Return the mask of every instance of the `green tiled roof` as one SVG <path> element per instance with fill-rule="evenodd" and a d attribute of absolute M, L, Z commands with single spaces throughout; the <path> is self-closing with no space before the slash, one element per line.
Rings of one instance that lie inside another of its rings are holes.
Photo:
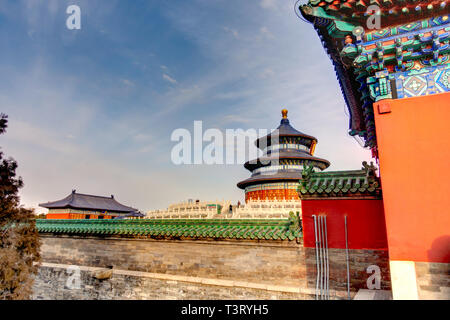
<path fill-rule="evenodd" d="M 313 172 L 307 167 L 303 172 L 303 177 L 299 185 L 298 190 L 300 198 L 305 199 L 311 198 L 338 197 L 372 197 L 381 198 L 381 189 L 379 179 L 375 173 L 376 167 L 363 162 L 363 167 L 361 170 L 343 171 L 319 172 Z"/>
<path fill-rule="evenodd" d="M 39 233 L 46 233 L 65 234 L 78 235 L 100 235 L 115 236 L 113 235 L 136 237 L 162 238 L 225 239 L 285 240 L 293 240 L 301 237 L 301 233 L 299 217 L 291 213 L 291 217 L 287 219 L 180 219 L 103 220 L 54 220 L 38 219 L 36 223 Z"/>

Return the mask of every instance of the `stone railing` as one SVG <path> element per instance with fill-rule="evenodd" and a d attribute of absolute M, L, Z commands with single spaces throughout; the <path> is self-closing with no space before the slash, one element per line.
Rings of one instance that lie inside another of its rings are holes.
<path fill-rule="evenodd" d="M 148 212 L 146 218 L 151 219 L 221 219 L 232 218 L 232 213 L 222 213 L 218 214 L 217 209 L 213 209 L 199 210 L 171 210 L 161 211 L 157 210 Z"/>
<path fill-rule="evenodd" d="M 260 201 L 249 200 L 245 205 L 232 207 L 232 213 L 227 208 L 223 208 L 221 213 L 217 213 L 215 208 L 202 209 L 204 210 L 185 208 L 187 209 L 179 209 L 159 210 L 149 211 L 146 218 L 151 219 L 279 219 L 288 218 L 290 212 L 301 212 L 301 202 L 297 200 L 258 200 Z"/>

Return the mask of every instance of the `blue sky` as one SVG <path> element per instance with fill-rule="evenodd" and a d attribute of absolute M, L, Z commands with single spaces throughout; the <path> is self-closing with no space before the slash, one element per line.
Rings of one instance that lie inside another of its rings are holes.
<path fill-rule="evenodd" d="M 244 192 L 236 187 L 237 182 L 248 177 L 249 173 L 240 165 L 173 165 L 170 158 L 171 150 L 176 143 L 170 140 L 171 133 L 178 128 L 193 129 L 194 120 L 202 120 L 204 128 L 235 129 L 261 128 L 272 129 L 279 125 L 281 107 L 289 108 L 289 119 L 295 128 L 319 138 L 316 155 L 327 159 L 333 164 L 328 170 L 359 169 L 363 160 L 370 160 L 370 152 L 362 148 L 347 134 L 348 122 L 344 102 L 332 67 L 313 28 L 295 15 L 294 0 L 200 0 L 183 1 L 103 0 L 0 0 L 0 96 L 1 110 L 10 116 L 9 130 L 0 140 L 3 151 L 17 160 L 25 185 L 21 193 L 23 205 L 35 208 L 38 203 L 61 198 L 75 188 L 78 192 L 105 195 L 114 194 L 119 201 L 143 210 L 163 208 L 170 203 L 190 198 L 208 200 L 220 199 L 243 200 Z M 81 8 L 81 30 L 67 30 L 66 25 L 66 8 L 73 3 Z"/>

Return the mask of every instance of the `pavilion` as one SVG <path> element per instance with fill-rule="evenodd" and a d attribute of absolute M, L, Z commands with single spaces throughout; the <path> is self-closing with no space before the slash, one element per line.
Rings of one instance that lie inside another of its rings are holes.
<path fill-rule="evenodd" d="M 39 206 L 49 209 L 47 216 L 47 219 L 112 219 L 118 217 L 135 215 L 138 211 L 137 209 L 124 205 L 115 200 L 113 194 L 109 197 L 77 193 L 76 190 L 72 190 L 71 194 L 61 200 L 39 204 Z"/>
<path fill-rule="evenodd" d="M 283 109 L 281 122 L 278 128 L 268 135 L 255 141 L 256 146 L 261 149 L 264 153 L 263 157 L 246 162 L 243 166 L 252 173 L 251 177 L 238 183 L 238 187 L 245 190 L 245 198 L 247 203 L 250 200 L 299 200 L 297 189 L 299 180 L 302 178 L 302 171 L 305 165 L 311 165 L 317 171 L 321 171 L 325 169 L 330 165 L 329 161 L 313 156 L 318 139 L 314 137 L 301 132 L 292 127 L 287 117 L 288 110 Z"/>

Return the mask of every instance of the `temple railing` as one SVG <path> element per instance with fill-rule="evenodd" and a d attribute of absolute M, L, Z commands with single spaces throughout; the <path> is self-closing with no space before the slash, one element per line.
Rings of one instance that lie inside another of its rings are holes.
<path fill-rule="evenodd" d="M 298 200 L 249 200 L 245 205 L 237 206 L 233 206 L 232 211 L 226 210 L 229 208 L 223 208 L 221 213 L 218 213 L 216 209 L 195 210 L 189 209 L 179 209 L 159 210 L 149 211 L 146 218 L 151 219 L 279 219 L 288 218 L 290 212 L 301 212 L 301 202 Z"/>

